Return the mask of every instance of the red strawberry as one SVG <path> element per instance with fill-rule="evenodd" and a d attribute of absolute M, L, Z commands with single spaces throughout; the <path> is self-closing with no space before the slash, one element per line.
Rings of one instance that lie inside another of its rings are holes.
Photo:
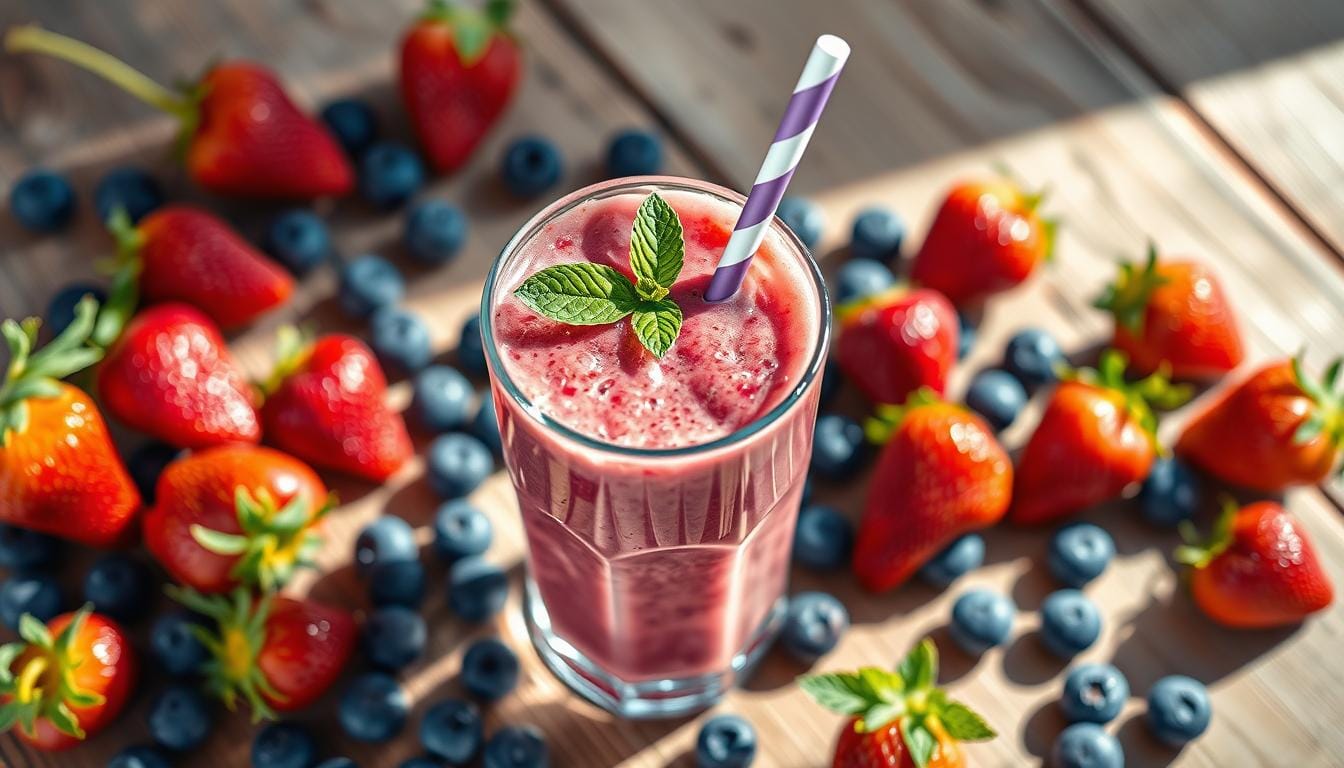
<path fill-rule="evenodd" d="M 951 189 L 936 216 L 911 268 L 911 278 L 916 284 L 939 291 L 956 305 L 971 304 L 1016 286 L 1026 280 L 1040 263 L 1051 258 L 1056 222 L 1041 218 L 1037 210 L 1043 195 L 1026 193 L 1015 183 L 1005 180 L 961 182 Z"/>
<path fill-rule="evenodd" d="M 1327 608 L 1333 600 L 1333 588 L 1302 525 L 1279 504 L 1271 501 L 1256 502 L 1238 510 L 1234 502 L 1227 502 L 1209 541 L 1201 544 L 1190 524 L 1181 530 L 1188 543 L 1177 550 L 1176 560 L 1192 567 L 1190 585 L 1195 602 L 1209 617 L 1226 626 L 1242 628 L 1266 628 L 1298 623 L 1311 614 Z"/>
<path fill-rule="evenodd" d="M 298 567 L 308 565 L 322 541 L 317 526 L 329 507 L 327 488 L 309 467 L 290 456 L 268 448 L 237 443 L 196 452 L 169 464 L 158 481 L 155 506 L 144 517 L 143 534 L 147 548 L 175 580 L 202 593 L 221 593 L 243 584 L 271 590 L 283 585 Z"/>
<path fill-rule="evenodd" d="M 0 731 L 16 726 L 18 738 L 40 750 L 52 751 L 68 749 L 109 725 L 122 711 L 136 678 L 137 666 L 131 644 L 115 621 L 93 612 L 89 604 L 77 612 L 57 616 L 45 625 L 27 613 L 20 620 L 19 633 L 23 641 L 0 646 Z"/>
<path fill-rule="evenodd" d="M 375 357 L 364 343 L 349 335 L 329 334 L 309 343 L 292 328 L 281 333 L 278 367 L 264 388 L 268 393 L 262 412 L 267 434 L 277 446 L 319 467 L 330 468 L 375 481 L 383 481 L 399 469 L 414 453 L 402 416 L 386 405 L 386 379 Z"/>
<path fill-rule="evenodd" d="M 1110 349 L 1102 355 L 1098 371 L 1082 370 L 1057 386 L 1018 462 L 1011 521 L 1020 525 L 1047 522 L 1121 495 L 1125 488 L 1146 478 L 1156 453 L 1156 419 L 1152 408 L 1174 408 L 1189 398 L 1189 388 L 1173 386 L 1161 373 L 1130 384 L 1124 378 L 1126 360 L 1123 354 Z"/>
<path fill-rule="evenodd" d="M 0 521 L 62 537 L 95 547 L 106 547 L 120 542 L 130 528 L 141 499 L 112 443 L 107 427 L 92 400 L 81 390 L 59 380 L 97 362 L 101 351 L 86 345 L 98 307 L 90 297 L 79 303 L 72 325 L 42 349 L 34 351 L 39 321 L 33 318 L 21 324 L 7 319 L 0 329 L 11 350 L 8 372 L 0 387 Z"/>
<path fill-rule="evenodd" d="M 959 333 L 955 310 L 945 297 L 936 291 L 898 288 L 841 306 L 838 312 L 840 328 L 836 351 L 838 361 L 844 372 L 873 403 L 901 403 L 915 390 L 925 386 L 942 395 L 948 375 L 956 359 Z"/>
<path fill-rule="evenodd" d="M 800 687 L 824 708 L 851 717 L 840 730 L 832 768 L 962 768 L 967 764 L 959 742 L 992 740 L 997 734 L 980 715 L 961 702 L 950 699 L 942 689 L 935 687 L 938 661 L 935 643 L 926 638 L 913 649 L 895 672 L 868 666 L 854 673 L 829 673 L 799 678 Z"/>
<path fill-rule="evenodd" d="M 357 630 L 353 617 L 346 611 L 307 600 L 293 599 L 268 593 L 256 600 L 242 587 L 227 597 L 222 595 L 206 596 L 174 586 L 168 588 L 170 595 L 191 610 L 213 620 L 215 627 L 200 634 L 212 658 L 203 668 L 207 690 L 222 700 L 229 709 L 234 711 L 241 696 L 251 708 L 254 721 L 275 718 L 275 713 L 303 710 L 323 694 L 339 676 L 349 660 L 355 644 Z"/>
<path fill-rule="evenodd" d="M 489 0 L 482 12 L 452 0 L 431 0 L 428 11 L 409 28 L 401 44 L 400 81 L 402 96 L 413 125 L 435 171 L 448 172 L 462 166 L 505 109 L 517 87 L 522 71 L 520 48 L 505 27 L 515 4 L 510 0 Z"/>
<path fill-rule="evenodd" d="M 189 173 L 200 185 L 213 192 L 247 197 L 300 198 L 346 194 L 353 186 L 353 172 L 338 144 L 320 124 L 297 109 L 272 71 L 247 61 L 229 61 L 212 66 L 201 79 L 175 92 L 161 86 L 111 56 L 73 39 L 32 26 L 11 28 L 4 39 L 10 52 L 39 52 L 67 60 L 104 77 L 145 102 L 180 119 L 181 141 Z"/>
<path fill-rule="evenodd" d="M 233 359 L 218 328 L 203 313 L 184 304 L 168 303 L 145 309 L 135 317 L 109 351 L 98 371 L 97 381 L 100 398 L 109 412 L 131 427 L 178 447 L 199 448 L 231 442 L 258 442 L 261 433 L 250 384 Z"/>
<path fill-rule="evenodd" d="M 1013 471 L 1009 457 L 983 419 L 964 408 L 941 401 L 926 388 L 913 394 L 904 406 L 879 406 L 878 418 L 869 423 L 869 435 L 886 442 L 871 483 L 854 555 L 854 571 L 865 588 L 878 592 L 901 585 L 929 559 L 962 534 L 993 525 L 1006 514 L 1011 499 Z"/>
<path fill-rule="evenodd" d="M 1201 264 L 1192 261 L 1164 260 L 1159 262 L 1155 246 L 1150 245 L 1146 265 L 1141 269 L 1131 263 L 1122 264 L 1119 277 L 1096 302 L 1096 307 L 1112 312 L 1115 322 L 1113 346 L 1128 355 L 1133 369 L 1142 374 L 1153 373 L 1164 366 L 1175 379 L 1215 379 L 1238 366 L 1244 357 L 1241 337 L 1232 311 L 1215 276 Z"/>
<path fill-rule="evenodd" d="M 1176 445 L 1176 454 L 1229 484 L 1275 493 L 1290 486 L 1316 484 L 1327 478 L 1344 450 L 1344 389 L 1339 388 L 1344 358 L 1333 361 L 1320 384 L 1306 376 L 1298 359 L 1271 363 L 1244 381 L 1222 392 L 1189 421 Z"/>

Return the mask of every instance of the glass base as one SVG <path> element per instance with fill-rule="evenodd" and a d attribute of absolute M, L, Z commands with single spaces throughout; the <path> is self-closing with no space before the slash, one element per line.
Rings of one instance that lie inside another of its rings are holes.
<path fill-rule="evenodd" d="M 735 683 L 744 678 L 769 648 L 781 627 L 788 601 L 782 595 L 774 604 L 746 647 L 733 657 L 730 667 L 722 672 L 678 679 L 624 681 L 599 667 L 568 642 L 554 634 L 546 608 L 530 575 L 526 579 L 524 614 L 531 639 L 541 659 L 558 679 L 585 699 L 622 718 L 635 719 L 671 718 L 695 713 L 716 703 Z"/>

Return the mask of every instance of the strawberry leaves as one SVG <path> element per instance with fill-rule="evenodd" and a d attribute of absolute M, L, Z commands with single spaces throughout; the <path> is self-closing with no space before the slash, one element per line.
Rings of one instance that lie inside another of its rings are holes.
<path fill-rule="evenodd" d="M 1299 388 L 1312 402 L 1313 406 L 1297 428 L 1293 436 L 1293 443 L 1299 445 L 1309 443 L 1322 436 L 1336 447 L 1344 446 L 1344 388 L 1339 387 L 1344 369 L 1344 358 L 1338 358 L 1330 363 L 1319 382 L 1308 376 L 1302 363 L 1302 355 L 1297 355 L 1291 362 L 1295 380 Z M 1344 476 L 1344 462 L 1337 471 Z"/>
<path fill-rule="evenodd" d="M 35 318 L 27 318 L 22 323 L 9 319 L 0 324 L 0 332 L 9 348 L 9 366 L 4 378 L 0 383 L 0 446 L 6 445 L 11 434 L 25 432 L 28 422 L 28 413 L 25 401 L 31 398 L 51 398 L 60 395 L 60 380 L 94 364 L 102 358 L 102 350 L 88 344 L 98 311 L 98 303 L 90 296 L 85 296 L 76 307 L 74 320 L 63 332 L 45 346 L 37 349 L 37 337 L 40 321 Z"/>
<path fill-rule="evenodd" d="M 217 555 L 239 557 L 229 574 L 240 583 L 269 591 L 283 587 L 299 567 L 309 567 L 323 540 L 315 528 L 316 524 L 334 505 L 330 498 L 317 507 L 305 492 L 299 492 L 283 505 L 279 504 L 265 487 L 252 492 L 242 486 L 235 488 L 235 508 L 241 533 L 233 534 L 207 528 L 195 523 L 189 529 L 192 538 L 203 548 Z"/>
<path fill-rule="evenodd" d="M 0 695 L 6 700 L 0 706 L 0 733 L 16 725 L 29 735 L 34 734 L 38 719 L 44 719 L 59 731 L 81 740 L 86 735 L 72 709 L 93 707 L 102 704 L 106 699 L 100 694 L 76 685 L 74 671 L 84 660 L 85 648 L 77 655 L 72 646 L 83 624 L 92 612 L 92 604 L 87 604 L 78 611 L 54 639 L 47 626 L 30 614 L 23 614 L 20 619 L 19 636 L 25 642 L 0 645 Z M 27 651 L 32 651 L 15 675 L 11 666 Z"/>

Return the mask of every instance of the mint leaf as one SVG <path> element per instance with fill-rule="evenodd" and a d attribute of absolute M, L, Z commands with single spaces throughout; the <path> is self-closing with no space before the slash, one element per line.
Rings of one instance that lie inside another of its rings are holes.
<path fill-rule="evenodd" d="M 858 673 L 826 673 L 798 678 L 799 687 L 822 707 L 843 715 L 857 715 L 867 711 L 875 701 L 871 691 Z"/>
<path fill-rule="evenodd" d="M 922 721 L 912 717 L 901 719 L 900 726 L 903 740 L 913 762 L 919 768 L 926 768 L 932 757 L 937 745 L 937 741 L 932 733 Z"/>
<path fill-rule="evenodd" d="M 915 646 L 899 666 L 898 673 L 904 682 L 905 690 L 909 692 L 931 689 L 936 679 L 937 671 L 937 654 L 936 647 L 930 638 L 925 638 Z"/>
<path fill-rule="evenodd" d="M 514 292 L 525 305 L 551 319 L 571 325 L 598 325 L 616 322 L 632 312 L 638 303 L 634 287 L 624 275 L 610 267 L 587 262 L 579 262 L 548 267 L 526 279 Z"/>
<path fill-rule="evenodd" d="M 637 211 L 632 231 L 630 250 L 630 264 L 635 275 L 639 279 L 642 297 L 656 300 L 663 297 L 644 292 L 645 285 L 650 282 L 667 289 L 671 288 L 682 270 L 684 257 L 684 245 L 682 225 L 676 213 L 667 202 L 656 193 L 652 193 L 642 201 Z"/>
<path fill-rule="evenodd" d="M 992 739 L 997 735 L 996 731 L 977 713 L 961 702 L 951 701 L 939 709 L 936 713 L 948 735 L 957 741 L 982 741 Z"/>
<path fill-rule="evenodd" d="M 663 357 L 678 337 L 683 320 L 682 311 L 676 303 L 668 298 L 657 301 L 640 301 L 634 311 L 632 317 L 632 327 L 641 343 L 658 358 Z"/>

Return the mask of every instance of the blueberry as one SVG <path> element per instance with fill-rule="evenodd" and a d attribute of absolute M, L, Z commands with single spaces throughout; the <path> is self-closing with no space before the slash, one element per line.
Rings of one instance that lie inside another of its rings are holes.
<path fill-rule="evenodd" d="M 212 717 L 208 702 L 195 687 L 182 684 L 173 684 L 160 693 L 151 703 L 147 717 L 150 734 L 157 744 L 170 750 L 184 752 L 193 750 L 205 742 L 212 726 Z"/>
<path fill-rule="evenodd" d="M 332 244 L 327 225 L 319 216 L 306 209 L 293 209 L 281 213 L 271 221 L 264 238 L 264 248 L 268 254 L 295 275 L 303 275 L 327 261 L 332 256 Z"/>
<path fill-rule="evenodd" d="M 146 598 L 150 592 L 151 576 L 143 564 L 126 555 L 114 553 L 100 557 L 91 567 L 84 581 L 84 599 L 92 603 L 97 611 L 123 622 L 130 622 L 142 616 L 150 604 Z"/>
<path fill-rule="evenodd" d="M 521 198 L 531 198 L 539 195 L 558 182 L 563 172 L 563 159 L 557 147 L 545 138 L 529 136 L 514 140 L 506 149 L 502 161 L 501 172 L 505 187 L 515 196 Z"/>
<path fill-rule="evenodd" d="M 31 170 L 20 177 L 11 190 L 9 203 L 11 212 L 21 225 L 32 231 L 45 233 L 57 231 L 65 227 L 72 217 L 76 206 L 75 193 L 66 177 L 53 171 L 38 168 Z"/>
<path fill-rule="evenodd" d="M 810 466 L 811 470 L 826 479 L 839 481 L 852 477 L 861 467 L 868 453 L 863 428 L 854 420 L 839 414 L 824 414 L 817 419 L 815 430 L 813 450 Z"/>
<path fill-rule="evenodd" d="M 48 303 L 44 317 L 44 328 L 53 337 L 63 332 L 74 320 L 76 307 L 85 296 L 92 296 L 101 306 L 106 303 L 106 292 L 99 286 L 89 283 L 79 282 L 67 286 L 58 291 Z"/>
<path fill-rule="evenodd" d="M 395 208 L 410 200 L 425 182 L 426 174 L 422 161 L 412 149 L 402 144 L 393 142 L 382 142 L 371 145 L 359 159 L 359 186 L 362 196 L 373 206 L 384 209 Z"/>
<path fill-rule="evenodd" d="M 0 568 L 12 570 L 23 570 L 53 564 L 60 552 L 60 543 L 56 538 L 39 532 L 0 523 Z"/>
<path fill-rule="evenodd" d="M 805 506 L 800 510 L 793 542 L 793 560 L 806 567 L 821 570 L 839 569 L 848 562 L 853 547 L 854 533 L 852 524 L 840 513 L 831 506 Z"/>
<path fill-rule="evenodd" d="M 981 534 L 969 533 L 959 537 L 934 556 L 921 567 L 918 573 L 925 582 L 938 587 L 946 587 L 952 584 L 957 578 L 983 565 L 985 553 L 985 542 Z"/>
<path fill-rule="evenodd" d="M 463 558 L 484 554 L 493 540 L 493 528 L 489 518 L 478 508 L 465 500 L 459 499 L 444 503 L 437 509 L 433 523 L 435 552 L 446 562 L 453 563 Z"/>
<path fill-rule="evenodd" d="M 1029 328 L 1015 334 L 1006 345 L 1003 363 L 1005 370 L 1018 378 L 1025 388 L 1031 390 L 1058 379 L 1057 367 L 1065 363 L 1064 355 L 1057 341 L 1047 332 L 1041 329 Z"/>
<path fill-rule="evenodd" d="M 420 727 L 420 740 L 423 747 L 430 753 L 454 765 L 464 765 L 470 762 L 480 750 L 484 741 L 483 725 L 480 712 L 475 704 L 464 699 L 449 698 L 433 704 L 424 714 Z"/>
<path fill-rule="evenodd" d="M 374 520 L 362 529 L 355 542 L 354 562 L 358 570 L 363 571 L 378 563 L 404 562 L 418 559 L 418 549 L 413 528 L 402 518 L 390 515 L 383 515 Z"/>
<path fill-rule="evenodd" d="M 460 366 L 469 373 L 478 376 L 485 376 L 487 372 L 487 365 L 480 325 L 480 319 L 478 315 L 472 315 L 463 325 L 457 350 L 457 360 Z"/>
<path fill-rule="evenodd" d="M 370 602 L 376 606 L 400 606 L 408 608 L 417 608 L 423 600 L 425 591 L 425 570 L 420 560 L 411 560 L 376 563 L 367 570 Z"/>
<path fill-rule="evenodd" d="M 198 624 L 190 615 L 183 612 L 172 612 L 159 617 L 152 626 L 150 637 L 150 648 L 159 667 L 172 676 L 188 676 L 198 672 L 209 657 L 207 650 L 193 632 L 193 627 Z"/>
<path fill-rule="evenodd" d="M 1176 458 L 1164 457 L 1155 460 L 1140 493 L 1139 500 L 1144 517 L 1153 524 L 1168 527 L 1175 527 L 1181 522 L 1192 518 L 1200 504 L 1200 493 L 1197 479 L 1187 466 Z"/>
<path fill-rule="evenodd" d="M 1051 539 L 1047 561 L 1049 569 L 1057 580 L 1069 587 L 1080 588 L 1099 576 L 1105 570 L 1115 553 L 1114 539 L 1103 529 L 1090 523 L 1073 523 L 1060 528 Z"/>
<path fill-rule="evenodd" d="M 254 739 L 251 750 L 251 763 L 254 768 L 309 768 L 316 759 L 317 746 L 312 736 L 302 727 L 294 723 L 284 722 L 276 722 L 267 725 L 258 732 Z"/>
<path fill-rule="evenodd" d="M 363 644 L 365 655 L 374 666 L 391 671 L 399 670 L 411 664 L 424 653 L 428 632 L 424 618 L 414 610 L 398 606 L 381 607 L 369 616 L 363 628 Z"/>
<path fill-rule="evenodd" d="M 964 312 L 958 312 L 958 345 L 957 360 L 963 360 L 968 356 L 974 346 L 977 335 L 977 328 L 969 317 Z"/>
<path fill-rule="evenodd" d="M 134 224 L 164 203 L 164 195 L 156 179 L 141 169 L 126 167 L 111 170 L 101 178 L 95 187 L 94 196 L 95 207 L 100 221 L 106 223 L 118 207 L 124 211 Z"/>
<path fill-rule="evenodd" d="M 327 759 L 318 764 L 313 768 L 358 768 L 358 765 L 351 759 L 347 757 L 341 756 Z"/>
<path fill-rule="evenodd" d="M 421 755 L 412 757 L 405 760 L 398 764 L 398 768 L 442 768 L 441 762 L 432 756 Z"/>
<path fill-rule="evenodd" d="M 125 748 L 112 757 L 107 764 L 105 768 L 172 768 L 169 759 L 155 747 L 147 745 L 139 745 Z"/>
<path fill-rule="evenodd" d="M 481 622 L 492 617 L 501 611 L 508 595 L 508 585 L 507 574 L 499 567 L 478 556 L 461 558 L 450 567 L 448 577 L 448 604 L 452 611 L 466 621 Z"/>
<path fill-rule="evenodd" d="M 1057 738 L 1052 748 L 1050 765 L 1054 768 L 1124 768 L 1124 754 L 1120 742 L 1100 726 L 1094 723 L 1084 722 L 1071 725 L 1064 729 Z"/>
<path fill-rule="evenodd" d="M 392 263 L 376 255 L 368 254 L 354 259 L 343 267 L 340 274 L 339 301 L 342 310 L 351 317 L 360 318 L 368 317 L 379 309 L 397 304 L 405 295 L 405 285 L 401 274 Z"/>
<path fill-rule="evenodd" d="M 352 157 L 358 157 L 376 141 L 379 131 L 377 114 L 371 105 L 360 99 L 341 99 L 327 104 L 320 112 L 321 119 L 346 152 Z"/>
<path fill-rule="evenodd" d="M 1209 727 L 1212 711 L 1208 691 L 1202 683 L 1188 676 L 1174 675 L 1160 678 L 1150 690 L 1147 697 L 1146 722 L 1151 733 L 1157 740 L 1174 748 L 1178 748 L 1200 736 Z"/>
<path fill-rule="evenodd" d="M 1062 658 L 1071 658 L 1089 647 L 1098 639 L 1101 629 L 1101 616 L 1095 604 L 1082 593 L 1074 589 L 1064 589 L 1051 593 L 1044 601 L 1041 608 L 1041 637 L 1046 648 Z"/>
<path fill-rule="evenodd" d="M 0 583 L 0 619 L 4 625 L 17 632 L 21 616 L 25 614 L 30 614 L 45 624 L 61 612 L 62 600 L 59 586 L 53 578 L 43 573 L 32 572 L 15 574 Z"/>
<path fill-rule="evenodd" d="M 1009 597 L 985 588 L 976 588 L 964 592 L 954 603 L 951 623 L 949 628 L 952 639 L 967 653 L 973 655 L 982 654 L 990 648 L 1004 643 L 1011 633 L 1016 607 Z"/>
<path fill-rule="evenodd" d="M 889 268 L 877 261 L 870 259 L 852 259 L 842 264 L 836 274 L 836 304 L 842 305 L 880 293 L 896 285 L 896 278 Z"/>
<path fill-rule="evenodd" d="M 696 740 L 696 768 L 745 768 L 753 763 L 757 747 L 757 736 L 754 727 L 742 717 L 730 713 L 713 717 L 702 725 Z"/>
<path fill-rule="evenodd" d="M 549 768 L 549 751 L 541 732 L 532 726 L 505 726 L 496 731 L 487 742 L 483 754 L 482 768 Z"/>
<path fill-rule="evenodd" d="M 810 200 L 803 198 L 786 196 L 780 201 L 776 214 L 809 250 L 813 249 L 820 240 L 825 224 L 824 214 L 820 207 Z"/>
<path fill-rule="evenodd" d="M 1003 370 L 990 368 L 980 371 L 973 377 L 968 387 L 965 398 L 966 405 L 984 418 L 991 428 L 997 431 L 1005 429 L 1013 423 L 1026 405 L 1028 398 L 1027 392 L 1019 380 L 1011 374 Z"/>
<path fill-rule="evenodd" d="M 352 739 L 365 742 L 386 742 L 398 734 L 405 724 L 410 706 L 407 695 L 394 678 L 386 674 L 374 672 L 362 674 L 351 681 L 342 694 L 338 706 L 338 719 L 345 733 Z"/>
<path fill-rule="evenodd" d="M 464 433 L 454 432 L 437 437 L 429 446 L 426 457 L 426 468 L 431 486 L 443 499 L 453 499 L 468 495 L 478 487 L 494 470 L 493 454 L 479 439 Z"/>
<path fill-rule="evenodd" d="M 453 367 L 437 365 L 424 368 L 414 379 L 412 408 L 419 423 L 431 434 L 462 428 L 468 422 L 474 389 L 465 376 Z"/>
<path fill-rule="evenodd" d="M 464 688 L 473 695 L 488 701 L 498 700 L 512 691 L 518 683 L 520 668 L 517 656 L 509 647 L 496 638 L 483 638 L 472 643 L 467 649 L 462 660 L 461 681 Z"/>
<path fill-rule="evenodd" d="M 870 208 L 858 214 L 853 223 L 851 237 L 850 254 L 852 258 L 871 259 L 888 264 L 898 259 L 905 232 L 905 225 L 901 218 L 893 212 L 882 208 Z"/>
<path fill-rule="evenodd" d="M 183 452 L 174 446 L 155 441 L 151 441 L 143 444 L 132 453 L 127 462 L 127 468 L 146 505 L 152 504 L 155 498 L 159 478 L 168 465 L 181 456 Z"/>
<path fill-rule="evenodd" d="M 479 399 L 480 405 L 468 428 L 469 433 L 476 437 L 491 450 L 496 457 L 501 456 L 503 451 L 502 438 L 493 398 L 489 391 L 482 393 Z"/>
<path fill-rule="evenodd" d="M 823 407 L 831 405 L 843 384 L 843 374 L 839 365 L 832 360 L 828 359 L 823 370 L 820 397 L 820 402 Z"/>
<path fill-rule="evenodd" d="M 460 208 L 441 199 L 429 199 L 416 204 L 407 217 L 403 235 L 403 243 L 410 256 L 418 262 L 429 265 L 443 265 L 453 260 L 465 242 L 468 234 L 468 219 Z"/>
<path fill-rule="evenodd" d="M 370 345 L 381 362 L 390 369 L 407 373 L 413 373 L 422 369 L 431 361 L 433 354 L 429 329 L 416 314 L 397 307 L 384 307 L 373 314 L 370 320 Z"/>
<path fill-rule="evenodd" d="M 849 615 L 841 602 L 830 594 L 809 591 L 797 594 L 790 599 L 784 625 L 779 639 L 786 651 L 802 662 L 810 664 L 834 648 L 850 624 Z"/>
<path fill-rule="evenodd" d="M 1113 665 L 1089 663 L 1080 665 L 1070 671 L 1066 678 L 1060 704 L 1064 716 L 1070 722 L 1089 722 L 1103 724 L 1111 721 L 1119 714 L 1129 695 L 1129 685 L 1124 675 Z"/>
<path fill-rule="evenodd" d="M 663 155 L 661 143 L 658 137 L 651 132 L 639 129 L 627 129 L 616 134 L 612 139 L 607 149 L 606 164 L 608 178 L 650 175 L 657 174 L 662 166 Z"/>

